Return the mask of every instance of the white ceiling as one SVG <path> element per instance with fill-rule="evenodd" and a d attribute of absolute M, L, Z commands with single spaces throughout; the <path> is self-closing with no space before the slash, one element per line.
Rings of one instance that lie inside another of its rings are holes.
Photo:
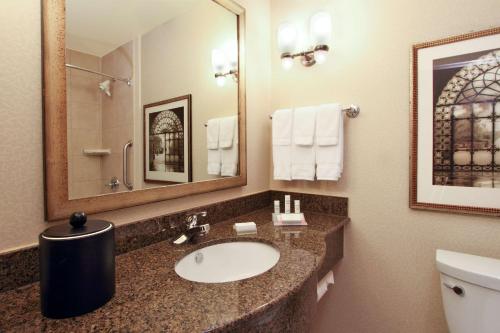
<path fill-rule="evenodd" d="M 210 0 L 66 0 L 66 47 L 72 49 L 91 54 L 101 57 L 138 36 L 184 13 L 201 1 L 212 1 Z"/>

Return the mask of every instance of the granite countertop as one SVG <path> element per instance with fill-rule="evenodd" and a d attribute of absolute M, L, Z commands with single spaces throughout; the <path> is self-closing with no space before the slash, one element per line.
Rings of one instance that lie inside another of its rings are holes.
<path fill-rule="evenodd" d="M 0 294 L 0 332 L 29 332 L 36 331 L 53 332 L 96 331 L 131 332 L 158 331 L 178 332 L 229 331 L 239 322 L 264 313 L 296 292 L 323 264 L 327 248 L 325 237 L 342 227 L 350 219 L 340 216 L 305 212 L 308 227 L 274 227 L 271 221 L 271 210 L 267 208 L 212 225 L 210 233 L 194 245 L 173 246 L 169 241 L 163 241 L 116 257 L 116 296 L 103 307 L 83 316 L 60 320 L 47 319 L 40 314 L 39 284 L 35 283 Z M 191 282 L 180 278 L 174 271 L 175 262 L 195 249 L 230 240 L 258 240 L 272 244 L 280 249 L 280 260 L 272 269 L 261 275 L 245 280 L 219 284 L 210 284 Z M 234 222 L 255 221 L 259 227 L 257 235 L 237 236 L 232 228 Z"/>

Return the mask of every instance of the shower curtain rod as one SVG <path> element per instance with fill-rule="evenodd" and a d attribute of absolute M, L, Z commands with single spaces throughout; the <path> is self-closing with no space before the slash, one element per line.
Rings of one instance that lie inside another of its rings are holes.
<path fill-rule="evenodd" d="M 69 68 L 83 71 L 95 74 L 106 77 L 110 78 L 114 81 L 121 81 L 125 83 L 129 86 L 132 84 L 131 79 L 127 78 L 120 78 L 114 77 L 110 75 L 103 73 L 95 71 L 81 67 L 74 65 L 69 64 L 65 64 L 65 66 Z"/>

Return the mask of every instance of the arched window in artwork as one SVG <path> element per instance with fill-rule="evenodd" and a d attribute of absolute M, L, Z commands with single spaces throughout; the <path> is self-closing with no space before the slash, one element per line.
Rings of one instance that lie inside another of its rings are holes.
<path fill-rule="evenodd" d="M 500 50 L 494 50 L 472 61 L 467 61 L 446 84 L 437 99 L 434 115 L 433 156 L 433 185 L 469 186 L 478 187 L 500 187 Z"/>
<path fill-rule="evenodd" d="M 150 166 L 151 170 L 157 171 L 174 172 L 184 172 L 184 130 L 183 123 L 174 109 L 160 112 L 156 115 L 150 127 L 150 147 L 152 155 Z"/>

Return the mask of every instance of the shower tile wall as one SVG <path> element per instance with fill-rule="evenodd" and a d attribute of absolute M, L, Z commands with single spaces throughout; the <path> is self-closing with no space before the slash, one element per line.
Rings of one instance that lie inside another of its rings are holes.
<path fill-rule="evenodd" d="M 68 135 L 68 168 L 69 194 L 70 198 L 77 198 L 91 196 L 101 193 L 102 184 L 101 165 L 101 157 L 87 156 L 83 154 L 83 148 L 100 148 L 102 143 L 101 93 L 98 88 L 100 77 L 93 74 L 73 69 L 67 69 L 67 95 Z M 101 59 L 95 56 L 68 49 L 66 49 L 66 61 L 71 64 L 94 70 L 100 71 Z"/>
<path fill-rule="evenodd" d="M 128 86 L 125 82 L 116 81 L 111 83 L 111 96 L 102 94 L 102 142 L 104 146 L 111 149 L 111 155 L 102 160 L 102 174 L 104 179 L 109 183 L 110 178 L 114 176 L 119 178 L 121 184 L 117 191 L 128 191 L 123 184 L 123 147 L 128 141 L 133 139 L 133 86 Z M 103 72 L 117 77 L 126 78 L 132 77 L 133 71 L 133 42 L 131 41 L 102 57 L 101 63 Z M 132 183 L 133 171 L 134 146 L 128 152 L 129 162 L 128 166 L 129 174 L 128 179 Z M 105 193 L 111 192 L 109 187 L 103 187 L 101 190 Z"/>

